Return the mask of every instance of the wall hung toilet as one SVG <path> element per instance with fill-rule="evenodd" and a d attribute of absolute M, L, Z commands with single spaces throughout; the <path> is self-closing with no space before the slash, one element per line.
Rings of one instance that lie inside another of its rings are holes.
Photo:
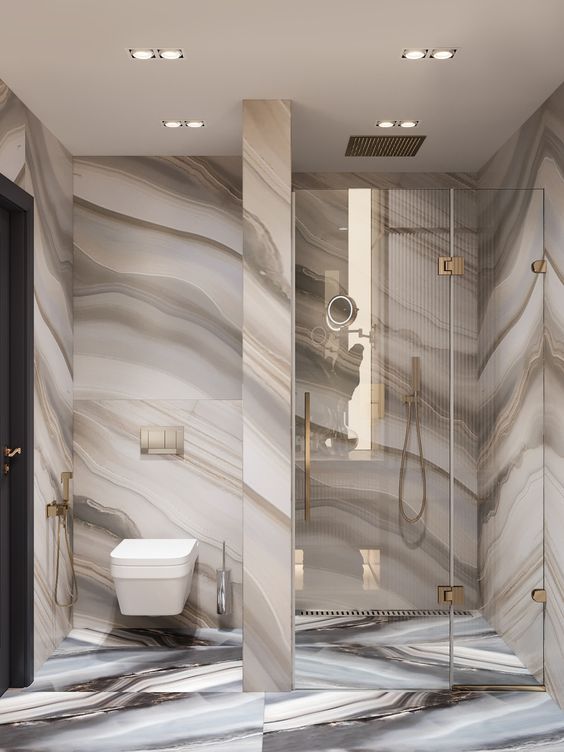
<path fill-rule="evenodd" d="M 122 615 L 174 615 L 182 612 L 190 591 L 193 572 L 198 553 L 198 541 L 194 539 L 125 539 L 111 552 L 111 573 L 114 580 L 119 605 Z"/>

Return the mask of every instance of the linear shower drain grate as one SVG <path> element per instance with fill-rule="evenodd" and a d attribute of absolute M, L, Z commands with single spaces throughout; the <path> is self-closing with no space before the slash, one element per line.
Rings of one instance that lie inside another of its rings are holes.
<path fill-rule="evenodd" d="M 322 616 L 334 617 L 341 616 L 357 616 L 398 617 L 409 618 L 431 616 L 444 616 L 449 614 L 448 610 L 358 610 L 354 609 L 342 610 L 306 610 L 296 609 L 296 616 L 311 616 L 315 617 Z M 453 613 L 458 616 L 472 616 L 472 611 L 465 611 L 455 610 Z"/>

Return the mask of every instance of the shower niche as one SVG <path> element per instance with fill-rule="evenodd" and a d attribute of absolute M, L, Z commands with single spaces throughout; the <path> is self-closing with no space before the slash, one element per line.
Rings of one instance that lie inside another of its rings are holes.
<path fill-rule="evenodd" d="M 530 594 L 543 586 L 542 320 L 544 275 L 532 273 L 531 263 L 543 257 L 543 198 L 541 190 L 349 189 L 294 192 L 295 298 L 295 683 L 297 687 L 437 688 L 458 685 L 542 685 L 543 608 Z"/>

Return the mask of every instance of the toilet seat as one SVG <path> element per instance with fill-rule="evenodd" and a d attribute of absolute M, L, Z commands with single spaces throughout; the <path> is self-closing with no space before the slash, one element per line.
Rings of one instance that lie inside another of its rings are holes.
<path fill-rule="evenodd" d="M 169 566 L 187 564 L 197 547 L 197 541 L 193 539 L 124 539 L 111 553 L 111 565 L 126 566 Z"/>

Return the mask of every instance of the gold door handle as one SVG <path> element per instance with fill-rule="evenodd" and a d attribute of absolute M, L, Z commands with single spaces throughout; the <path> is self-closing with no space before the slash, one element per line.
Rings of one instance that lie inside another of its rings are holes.
<path fill-rule="evenodd" d="M 12 458 L 16 456 L 17 455 L 21 455 L 23 450 L 19 447 L 13 449 L 8 447 L 4 447 L 4 456 L 8 458 Z"/>
<path fill-rule="evenodd" d="M 309 522 L 311 510 L 311 406 L 310 393 L 305 391 L 304 396 L 304 520 Z"/>

